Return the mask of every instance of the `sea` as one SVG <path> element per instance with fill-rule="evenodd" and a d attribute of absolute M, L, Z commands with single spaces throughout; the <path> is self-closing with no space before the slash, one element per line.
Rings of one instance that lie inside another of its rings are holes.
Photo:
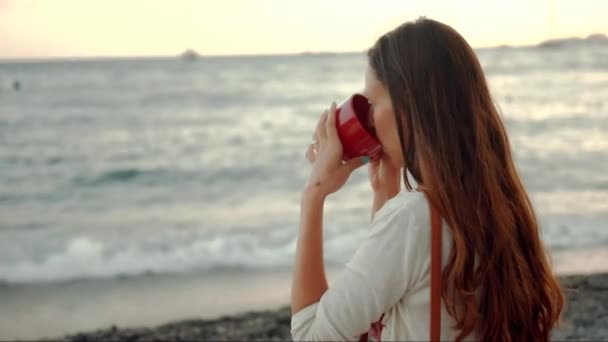
<path fill-rule="evenodd" d="M 283 279 L 282 293 L 286 293 L 294 254 L 298 226 L 300 193 L 311 169 L 304 155 L 319 115 L 329 105 L 363 89 L 366 64 L 365 52 L 251 56 L 205 56 L 191 61 L 176 57 L 9 60 L 0 61 L 0 332 L 0 337 L 33 338 L 114 323 L 108 298 L 120 292 L 121 312 L 165 296 L 161 310 L 171 313 L 158 319 L 132 320 L 146 315 L 141 311 L 122 317 L 119 323 L 146 324 L 196 314 L 200 310 L 211 316 L 223 305 L 210 295 L 195 300 L 186 295 L 205 287 L 210 294 L 229 286 L 234 287 L 233 301 L 240 303 L 250 287 L 247 276 L 277 274 L 259 282 L 257 294 L 246 298 L 258 298 L 271 281 Z M 476 49 L 495 101 L 505 121 L 518 170 L 539 216 L 544 244 L 556 257 L 556 267 L 571 260 L 573 255 L 584 255 L 568 271 L 575 272 L 608 267 L 608 115 L 608 44 L 557 46 L 502 47 Z M 328 199 L 324 231 L 326 263 L 338 267 L 348 261 L 368 231 L 372 195 L 364 168 L 356 171 L 343 189 Z M 127 304 L 140 289 L 157 286 L 158 290 L 137 303 Z M 41 325 L 41 329 L 17 329 L 18 324 Z M 85 323 L 73 318 L 79 313 L 93 317 Z M 125 283 L 134 284 L 127 294 L 116 287 Z M 198 303 L 185 313 L 179 309 L 193 300 Z M 182 293 L 179 301 L 168 300 L 168 293 Z M 107 313 L 105 320 L 95 319 L 94 310 Z M 261 307 L 272 300 L 261 299 L 249 308 Z M 171 281 L 172 291 L 157 284 Z M 175 287 L 185 282 L 190 284 L 186 290 Z M 96 290 L 95 304 L 89 302 Z"/>

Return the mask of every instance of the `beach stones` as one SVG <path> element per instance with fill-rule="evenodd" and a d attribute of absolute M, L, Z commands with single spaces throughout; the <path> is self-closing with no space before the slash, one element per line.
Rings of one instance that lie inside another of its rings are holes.
<path fill-rule="evenodd" d="M 289 307 L 284 307 L 280 309 L 255 312 L 249 312 L 238 315 L 221 317 L 215 320 L 186 320 L 167 324 L 153 328 L 120 328 L 114 325 L 109 328 L 87 333 L 80 333 L 53 340 L 88 342 L 95 341 L 192 341 L 196 340 L 219 341 L 291 341 L 290 326 L 291 317 Z M 608 340 L 608 274 L 593 274 L 560 277 L 560 282 L 566 291 L 567 301 L 562 324 L 552 332 L 552 339 L 556 341 L 575 340 Z"/>

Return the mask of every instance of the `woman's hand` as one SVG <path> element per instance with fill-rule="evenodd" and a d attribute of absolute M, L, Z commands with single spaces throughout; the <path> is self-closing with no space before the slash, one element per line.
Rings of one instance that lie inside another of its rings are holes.
<path fill-rule="evenodd" d="M 306 191 L 313 191 L 320 196 L 325 197 L 341 188 L 345 183 L 352 172 L 359 167 L 366 163 L 369 159 L 365 157 L 352 159 L 346 162 L 342 162 L 343 148 L 339 138 L 336 126 L 336 104 L 332 103 L 331 107 L 323 113 L 317 125 L 316 130 L 313 136 L 313 143 L 310 144 L 306 152 L 306 157 L 312 165 L 312 170 L 306 185 Z"/>

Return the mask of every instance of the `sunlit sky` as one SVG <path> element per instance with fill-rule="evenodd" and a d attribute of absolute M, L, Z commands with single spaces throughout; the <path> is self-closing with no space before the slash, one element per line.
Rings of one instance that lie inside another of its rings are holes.
<path fill-rule="evenodd" d="M 0 0 L 0 58 L 79 56 L 124 56 L 177 55 L 189 47 L 204 55 L 297 53 L 304 51 L 361 51 L 370 46 L 378 36 L 403 22 L 423 15 L 446 23 L 454 27 L 475 47 L 535 44 L 548 38 L 584 37 L 592 33 L 608 33 L 608 0 L 602 0 L 415 0 L 216 0 Z"/>

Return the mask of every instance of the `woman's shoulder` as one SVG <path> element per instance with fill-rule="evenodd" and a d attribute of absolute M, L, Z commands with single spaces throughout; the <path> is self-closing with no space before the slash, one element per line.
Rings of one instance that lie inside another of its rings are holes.
<path fill-rule="evenodd" d="M 372 231 L 381 231 L 405 234 L 404 227 L 407 227 L 408 233 L 415 233 L 411 230 L 419 231 L 430 223 L 429 219 L 430 215 L 426 197 L 423 192 L 402 190 L 401 192 L 386 202 L 383 206 L 375 215 L 372 225 Z"/>
<path fill-rule="evenodd" d="M 414 218 L 426 217 L 429 213 L 427 201 L 425 194 L 419 191 L 410 191 L 403 189 L 395 196 L 386 202 L 380 210 L 379 209 L 375 216 L 377 218 L 385 216 L 401 215 Z"/>

